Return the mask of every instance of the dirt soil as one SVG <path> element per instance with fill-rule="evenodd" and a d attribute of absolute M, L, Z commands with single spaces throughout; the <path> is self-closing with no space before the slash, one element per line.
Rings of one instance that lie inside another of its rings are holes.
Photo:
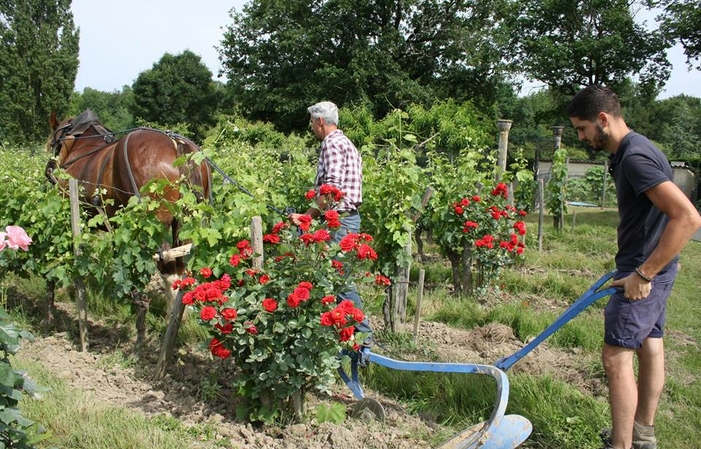
<path fill-rule="evenodd" d="M 175 417 L 186 425 L 208 423 L 216 425 L 219 448 L 227 440 L 227 448 L 286 449 L 290 448 L 325 449 L 403 449 L 430 448 L 429 439 L 440 440 L 441 428 L 428 418 L 408 413 L 401 404 L 365 387 L 366 396 L 380 401 L 386 413 L 385 423 L 349 418 L 339 425 L 328 423 L 318 424 L 311 418 L 308 423 L 277 427 L 258 428 L 236 420 L 232 392 L 223 383 L 208 392 L 204 380 L 229 378 L 234 372 L 230 362 L 213 360 L 199 348 L 178 348 L 175 361 L 169 365 L 165 378 L 153 381 L 149 370 L 155 367 L 160 341 L 150 341 L 138 362 L 129 368 L 108 360 L 117 350 L 128 355 L 134 342 L 124 338 L 124 332 L 97 321 L 89 321 L 89 351 L 80 352 L 73 303 L 59 303 L 59 327 L 54 333 L 23 344 L 22 355 L 37 362 L 73 387 L 86 392 L 100 402 L 122 406 L 148 417 L 162 415 Z M 511 355 L 525 344 L 516 339 L 511 328 L 496 323 L 468 331 L 452 328 L 440 323 L 421 322 L 418 342 L 447 362 L 494 364 L 501 357 Z M 605 391 L 600 380 L 591 378 L 588 358 L 579 352 L 549 348 L 546 341 L 511 368 L 510 373 L 550 374 L 580 388 L 589 394 L 600 394 Z M 332 398 L 307 395 L 307 407 L 312 410 L 321 402 L 346 404 L 349 413 L 356 402 L 349 389 L 342 383 L 336 387 Z M 381 317 L 371 317 L 373 325 L 378 328 Z M 375 350 L 381 354 L 382 349 L 379 345 Z M 555 306 L 539 304 L 547 309 Z"/>

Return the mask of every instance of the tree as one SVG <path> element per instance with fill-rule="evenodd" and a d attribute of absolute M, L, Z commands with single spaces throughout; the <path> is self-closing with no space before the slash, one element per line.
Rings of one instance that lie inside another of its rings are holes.
<path fill-rule="evenodd" d="M 635 3 L 628 0 L 544 0 L 532 0 L 520 3 L 522 13 L 514 21 L 514 44 L 518 52 L 518 58 L 528 78 L 541 81 L 563 94 L 572 96 L 582 86 L 593 84 L 603 84 L 614 88 L 632 75 L 638 75 L 640 83 L 646 90 L 657 91 L 669 77 L 671 64 L 666 59 L 667 42 L 659 31 L 647 31 L 643 24 L 635 23 L 633 11 Z"/>
<path fill-rule="evenodd" d="M 188 50 L 178 55 L 165 54 L 152 68 L 139 74 L 132 87 L 133 93 L 132 113 L 135 118 L 162 125 L 185 124 L 195 140 L 201 140 L 204 136 L 207 127 L 213 126 L 218 105 L 216 90 L 211 71 L 202 62 L 199 56 Z"/>
<path fill-rule="evenodd" d="M 305 108 L 317 101 L 329 99 L 341 106 L 367 104 L 378 118 L 409 103 L 429 104 L 434 98 L 453 96 L 458 100 L 481 99 L 497 93 L 502 81 L 500 73 L 503 36 L 499 36 L 500 20 L 497 15 L 504 0 L 469 2 L 446 0 L 337 0 L 322 1 L 304 0 L 252 0 L 243 7 L 243 13 L 233 11 L 233 24 L 227 27 L 219 50 L 229 87 L 249 119 L 273 122 L 283 130 L 302 129 L 306 126 Z"/>
<path fill-rule="evenodd" d="M 0 62 L 0 139 L 19 144 L 25 144 L 45 140 L 49 132 L 48 118 L 52 109 L 61 114 L 67 112 L 78 69 L 79 31 L 75 27 L 72 14 L 70 10 L 71 0 L 23 0 L 23 1 L 0 1 Z"/>
<path fill-rule="evenodd" d="M 701 1 L 687 0 L 663 0 L 659 1 L 651 0 L 647 0 L 654 6 L 663 7 L 663 12 L 658 19 L 661 20 L 661 29 L 666 37 L 671 40 L 680 42 L 687 58 L 687 62 L 691 68 L 693 59 L 697 62 L 696 69 L 701 71 Z"/>
<path fill-rule="evenodd" d="M 68 115 L 75 115 L 79 114 L 89 107 L 92 110 L 98 115 L 105 126 L 115 132 L 122 131 L 135 127 L 134 118 L 129 110 L 133 101 L 133 94 L 131 88 L 125 85 L 121 91 L 105 92 L 87 87 L 82 92 L 74 92 L 71 98 L 71 105 Z"/>

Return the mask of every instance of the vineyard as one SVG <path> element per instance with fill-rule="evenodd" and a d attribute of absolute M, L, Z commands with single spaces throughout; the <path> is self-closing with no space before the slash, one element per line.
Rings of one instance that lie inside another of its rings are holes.
<path fill-rule="evenodd" d="M 525 161 L 514 153 L 505 172 L 496 173 L 496 143 L 484 122 L 457 128 L 460 119 L 477 120 L 470 114 L 446 104 L 441 111 L 396 112 L 377 124 L 352 115 L 341 119 L 362 153 L 364 174 L 362 231 L 372 236 L 377 258 L 372 271 L 389 279 L 392 284 L 377 295 L 378 286 L 362 287 L 367 312 L 377 333 L 378 349 L 400 359 L 493 364 L 499 358 L 514 352 L 549 323 L 603 273 L 612 269 L 616 211 L 601 211 L 578 221 L 577 234 L 545 227 L 545 251 L 536 251 L 537 212 L 531 211 L 536 188 Z M 75 242 L 71 232 L 69 199 L 43 177 L 47 155 L 27 149 L 0 149 L 1 224 L 22 226 L 33 240 L 27 251 L 0 252 L 0 276 L 4 304 L 13 303 L 8 294 L 26 281 L 53 284 L 65 294 L 78 277 L 85 282 L 93 305 L 96 297 L 129 308 L 132 292 L 153 290 L 154 256 L 167 234 L 152 212 L 162 204 L 143 196 L 110 219 L 82 208 L 82 231 Z M 325 393 L 309 393 L 309 414 L 315 419 L 299 427 L 287 427 L 284 418 L 261 408 L 244 419 L 235 405 L 216 407 L 218 443 L 207 447 L 286 447 L 279 434 L 308 447 L 431 447 L 470 424 L 487 419 L 493 402 L 493 386 L 481 378 L 465 380 L 464 376 L 418 377 L 372 366 L 362 373 L 367 387 L 393 413 L 383 426 L 345 417 L 353 401 L 341 381 Z M 203 145 L 204 154 L 221 171 L 215 174 L 212 201 L 202 202 L 182 185 L 183 198 L 171 206 L 182 221 L 181 236 L 194 244 L 187 261 L 191 274 L 210 267 L 214 278 L 220 278 L 240 242 L 249 238 L 251 218 L 261 216 L 266 233 L 285 218 L 284 210 L 306 210 L 305 194 L 314 180 L 316 144 L 307 137 L 280 135 L 264 124 L 252 124 L 235 117 L 221 117 L 219 125 Z M 600 344 L 600 305 L 566 327 L 512 370 L 509 411 L 529 417 L 535 430 L 523 447 L 560 448 L 597 448 L 598 428 L 607 425 L 604 378 L 596 355 Z M 209 401 L 220 402 L 224 394 L 237 395 L 226 378 L 238 375 L 234 367 L 211 359 L 210 351 L 199 346 L 209 340 L 191 316 L 180 337 L 179 362 L 170 368 L 170 376 L 194 411 Z M 425 272 L 427 289 L 419 334 L 414 338 L 410 333 L 419 269 Z M 41 359 L 71 340 L 63 334 L 28 350 Z M 406 272 L 410 295 L 403 317 L 390 313 Z M 90 351 L 132 351 L 98 335 L 92 337 Z M 151 319 L 152 347 L 158 347 L 165 321 L 154 308 Z M 155 422 L 171 407 L 180 407 L 171 395 L 145 414 Z M 211 415 L 182 410 L 176 417 L 192 425 L 206 423 Z M 213 374 L 205 384 L 218 394 L 204 394 L 204 379 L 193 379 L 210 367 Z M 74 352 L 62 356 L 83 367 L 86 359 Z M 258 432 L 244 426 L 248 418 L 265 424 Z M 169 391 L 167 382 L 157 387 L 140 385 L 135 389 Z M 42 300 L 39 295 L 36 314 L 42 319 Z M 423 259 L 413 244 L 423 242 Z M 146 187 L 154 192 L 166 186 L 153 184 Z M 451 120 L 431 120 L 452 112 Z M 148 365 L 148 355 L 134 363 Z M 328 435 L 357 435 L 348 439 Z M 99 312 L 88 306 L 89 315 Z"/>

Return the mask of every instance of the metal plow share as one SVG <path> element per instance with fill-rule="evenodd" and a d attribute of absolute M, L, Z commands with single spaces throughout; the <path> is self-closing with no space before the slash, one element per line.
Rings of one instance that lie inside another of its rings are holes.
<path fill-rule="evenodd" d="M 547 328 L 527 345 L 512 355 L 498 360 L 494 365 L 398 361 L 382 355 L 371 352 L 366 348 L 366 355 L 371 362 L 391 369 L 407 371 L 488 375 L 494 379 L 496 384 L 496 398 L 493 411 L 489 420 L 470 427 L 456 435 L 441 445 L 439 449 L 514 449 L 524 442 L 532 431 L 532 424 L 527 418 L 515 414 L 505 415 L 509 394 L 509 382 L 505 372 L 519 360 L 528 354 L 539 344 L 597 300 L 616 292 L 615 288 L 600 289 L 616 272 L 610 272 L 602 277 L 593 285 Z M 365 419 L 376 419 L 384 422 L 385 414 L 383 407 L 377 400 L 366 397 L 358 379 L 358 357 L 351 357 L 350 377 L 343 368 L 339 368 L 339 374 L 358 400 L 353 409 L 353 415 Z"/>

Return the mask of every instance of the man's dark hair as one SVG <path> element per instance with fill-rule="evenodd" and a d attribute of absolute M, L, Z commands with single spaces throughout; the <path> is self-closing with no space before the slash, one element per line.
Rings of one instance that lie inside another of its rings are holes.
<path fill-rule="evenodd" d="M 608 87 L 596 85 L 589 85 L 574 96 L 567 107 L 567 113 L 569 117 L 576 117 L 583 120 L 590 121 L 595 121 L 599 112 L 605 112 L 616 117 L 621 116 L 621 106 L 617 95 Z"/>

